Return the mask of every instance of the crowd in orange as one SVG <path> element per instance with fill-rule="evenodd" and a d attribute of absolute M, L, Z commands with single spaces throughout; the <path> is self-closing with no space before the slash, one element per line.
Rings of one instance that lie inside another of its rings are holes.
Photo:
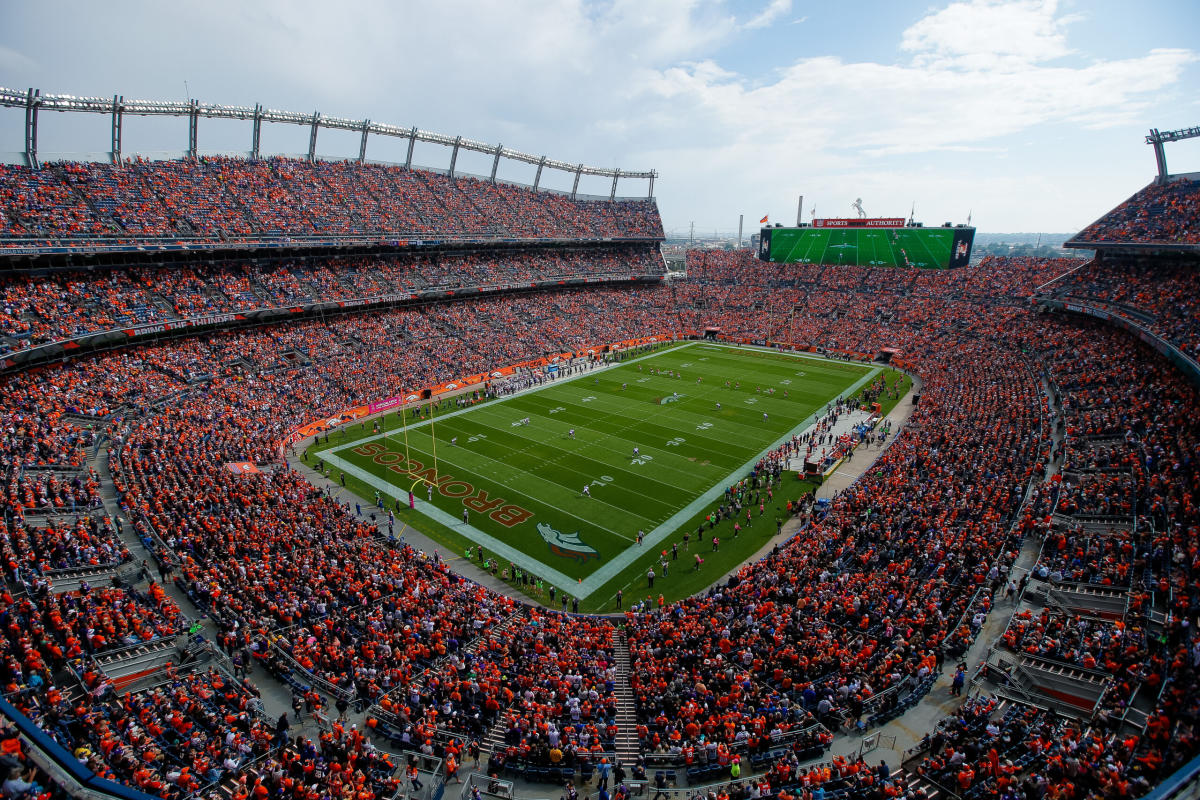
<path fill-rule="evenodd" d="M 97 237 L 116 239 L 140 237 L 192 240 L 362 236 L 391 237 L 488 237 L 554 239 L 661 239 L 664 233 L 654 200 L 572 200 L 561 194 L 413 169 L 355 162 L 310 162 L 280 157 L 252 161 L 240 158 L 207 156 L 198 159 L 158 161 L 128 160 L 121 164 L 74 162 L 45 164 L 35 171 L 23 166 L 0 165 L 0 247 L 27 246 L 31 241 L 58 243 Z"/>
<path fill-rule="evenodd" d="M 1200 181 L 1184 179 L 1162 184 L 1154 183 L 1137 193 L 1078 234 L 1075 238 L 1087 242 L 1102 242 L 1116 244 L 1200 244 Z"/>
<path fill-rule="evenodd" d="M 214 314 L 225 314 L 257 309 L 295 307 L 319 302 L 372 300 L 387 297 L 402 299 L 429 290 L 461 292 L 479 287 L 526 287 L 532 283 L 574 279 L 613 280 L 664 274 L 664 263 L 654 250 L 645 246 L 609 247 L 538 250 L 504 254 L 488 251 L 431 254 L 403 254 L 384 257 L 336 258 L 301 261 L 289 259 L 259 262 L 235 261 L 188 267 L 155 267 L 114 269 L 98 276 L 80 272 L 65 272 L 36 277 L 15 275 L 0 278 L 0 354 L 97 332 Z"/>
<path fill-rule="evenodd" d="M 355 513 L 279 462 L 279 445 L 297 426 L 344 408 L 526 359 L 659 332 L 684 334 L 716 323 L 751 338 L 875 354 L 888 347 L 924 380 L 921 403 L 876 464 L 792 539 L 701 595 L 674 603 L 648 603 L 625 617 L 643 752 L 718 768 L 783 747 L 753 780 L 761 796 L 795 797 L 848 788 L 857 797 L 903 794 L 914 775 L 884 775 L 852 759 L 813 771 L 800 765 L 844 726 L 929 690 L 924 680 L 964 653 L 988 613 L 1024 537 L 1048 535 L 1047 564 L 1101 580 L 1120 579 L 1128 547 L 1093 548 L 1073 534 L 1048 533 L 1050 516 L 1099 513 L 1135 500 L 1163 535 L 1149 541 L 1118 533 L 1143 561 L 1137 580 L 1166 581 L 1176 605 L 1163 639 L 1117 655 L 1126 686 L 1167 687 L 1144 736 L 1131 738 L 1108 726 L 1083 733 L 1023 709 L 994 735 L 971 705 L 958 713 L 953 755 L 924 767 L 979 797 L 1006 797 L 1015 780 L 1003 759 L 1020 760 L 1060 797 L 1110 797 L 1142 788 L 1195 752 L 1196 622 L 1200 613 L 1200 559 L 1196 559 L 1195 393 L 1159 356 L 1119 332 L 1032 313 L 1027 300 L 1034 287 L 1065 270 L 1062 263 L 1014 259 L 946 273 L 764 264 L 742 255 L 706 255 L 689 262 L 689 278 L 652 288 L 603 288 L 496 297 L 225 332 L 81 358 L 2 378 L 6 463 L 60 468 L 54 484 L 13 471 L 1 501 L 14 520 L 3 530 L 11 589 L 0 610 L 5 684 L 40 723 L 62 727 L 119 778 L 169 797 L 181 796 L 233 750 L 199 743 L 209 761 L 196 763 L 193 745 L 168 740 L 190 777 L 164 762 L 133 768 L 121 747 L 104 748 L 129 713 L 166 734 L 185 714 L 225 741 L 232 729 L 279 767 L 248 779 L 244 793 L 308 799 L 334 791 L 381 799 L 394 776 L 353 730 L 283 748 L 272 731 L 239 717 L 253 686 L 193 685 L 219 709 L 184 707 L 167 695 L 100 696 L 82 707 L 38 692 L 68 660 L 180 631 L 183 616 L 155 582 L 146 593 L 95 588 L 53 596 L 37 580 L 49 567 L 126 559 L 104 514 L 51 524 L 25 522 L 22 507 L 91 502 L 94 487 L 83 462 L 102 428 L 123 515 L 192 602 L 218 622 L 223 648 L 249 652 L 276 674 L 321 682 L 383 709 L 387 724 L 406 745 L 445 754 L 455 739 L 479 738 L 492 724 L 504 726 L 504 761 L 535 765 L 594 763 L 615 741 L 614 630 L 611 622 L 522 607 L 451 572 L 439 559 L 387 543 L 375 524 L 388 516 L 386 504 Z M 1128 464 L 1131 483 L 1043 482 L 1050 420 L 1042 375 L 1063 393 L 1069 466 L 1100 458 Z M 329 263 L 264 277 L 221 267 L 221 293 L 296 292 L 292 279 L 317 286 L 342 277 Z M 1114 632 L 1107 627 L 1086 640 L 1023 636 L 1016 645 L 1112 660 Z M 111 286 L 103 275 L 60 284 L 68 302 Z M 224 467 L 234 461 L 262 465 L 258 474 L 235 474 Z M 1087 436 L 1098 431 L 1110 439 L 1093 454 Z M 529 268 L 519 257 L 488 276 Z M 375 265 L 359 273 L 374 283 L 384 271 Z M 221 180 L 259 180 L 236 170 Z M 239 775 L 237 757 L 221 774 Z"/>
<path fill-rule="evenodd" d="M 1162 258 L 1153 261 L 1110 257 L 1103 260 L 1093 261 L 1046 287 L 1048 293 L 1066 300 L 1081 300 L 1147 328 L 1176 346 L 1194 360 L 1200 360 L 1200 303 L 1195 288 L 1200 279 L 1200 272 L 1193 261 L 1162 263 Z"/>

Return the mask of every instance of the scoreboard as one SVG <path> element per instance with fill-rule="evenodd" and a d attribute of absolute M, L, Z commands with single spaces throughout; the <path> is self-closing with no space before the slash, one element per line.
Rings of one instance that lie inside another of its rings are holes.
<path fill-rule="evenodd" d="M 882 218 L 878 219 L 816 219 L 810 227 L 766 227 L 761 229 L 757 253 L 761 260 L 777 263 L 841 264 L 863 266 L 887 266 L 932 269 L 945 269 L 965 266 L 969 263 L 975 230 L 971 227 L 944 227 L 930 228 L 905 226 L 903 219 Z"/>

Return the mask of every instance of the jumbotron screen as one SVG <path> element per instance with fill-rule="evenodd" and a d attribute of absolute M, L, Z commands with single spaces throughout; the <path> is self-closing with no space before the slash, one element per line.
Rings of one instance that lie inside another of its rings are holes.
<path fill-rule="evenodd" d="M 975 230 L 971 227 L 939 228 L 905 227 L 902 220 L 815 220 L 812 227 L 768 227 L 761 229 L 758 256 L 761 260 L 778 263 L 803 263 L 906 267 L 929 269 L 945 269 L 966 266 L 969 262 Z"/>

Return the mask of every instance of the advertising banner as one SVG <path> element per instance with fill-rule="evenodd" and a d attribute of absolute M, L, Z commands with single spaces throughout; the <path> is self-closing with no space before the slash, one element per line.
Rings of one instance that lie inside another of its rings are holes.
<path fill-rule="evenodd" d="M 385 411 L 396 407 L 404 401 L 402 396 L 396 396 L 374 402 L 368 404 L 368 413 L 374 414 L 381 411 Z"/>
<path fill-rule="evenodd" d="M 822 228 L 889 228 L 902 227 L 906 224 L 904 218 L 815 218 L 813 222 L 813 227 Z"/>

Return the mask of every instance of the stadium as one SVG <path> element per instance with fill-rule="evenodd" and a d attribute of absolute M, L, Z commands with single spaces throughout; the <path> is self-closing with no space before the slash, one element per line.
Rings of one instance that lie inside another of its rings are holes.
<path fill-rule="evenodd" d="M 1068 242 L 1081 258 L 969 258 L 971 227 L 919 228 L 910 222 L 764 228 L 757 249 L 689 250 L 683 274 L 667 270 L 654 171 L 589 166 L 388 123 L 203 103 L 92 98 L 0 89 L 0 104 L 25 115 L 22 162 L 0 165 L 0 341 L 4 458 L 3 743 L 8 797 L 287 799 L 679 797 L 875 800 L 879 798 L 1112 798 L 1195 794 L 1200 766 L 1200 584 L 1197 443 L 1200 432 L 1200 179 L 1167 172 L 1164 145 L 1200 131 L 1150 132 L 1160 173 Z M 111 149 L 102 160 L 46 160 L 37 152 L 40 114 L 100 115 L 111 122 Z M 187 150 L 155 160 L 122 152 L 123 121 L 131 115 L 186 120 Z M 212 119 L 244 123 L 250 151 L 211 157 L 198 144 Z M 307 157 L 265 155 L 259 135 L 269 125 L 301 125 L 311 136 Z M 326 129 L 362 136 L 358 158 L 322 160 L 316 145 Z M 386 164 L 366 157 L 377 138 L 399 139 L 408 159 Z M 414 163 L 418 142 L 445 148 L 445 166 Z M 456 169 L 465 151 L 492 159 L 490 175 Z M 504 180 L 508 160 L 537 168 L 532 184 Z M 570 191 L 542 186 L 547 171 L 566 174 Z M 607 195 L 580 192 L 582 177 L 608 185 Z"/>

